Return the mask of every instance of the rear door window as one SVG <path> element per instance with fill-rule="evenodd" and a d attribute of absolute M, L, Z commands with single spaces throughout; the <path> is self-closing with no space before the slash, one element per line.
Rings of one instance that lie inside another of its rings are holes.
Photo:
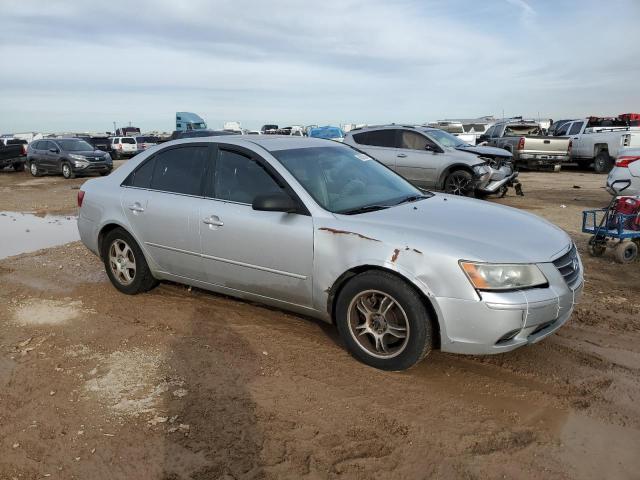
<path fill-rule="evenodd" d="M 154 157 L 155 163 L 150 188 L 154 190 L 189 195 L 201 195 L 206 164 L 209 150 L 207 146 L 184 146 L 186 147 L 173 148 L 160 152 Z"/>
<path fill-rule="evenodd" d="M 374 130 L 354 135 L 354 140 L 358 143 L 364 145 L 383 147 L 393 148 L 397 147 L 396 136 L 397 129 L 384 129 L 382 130 Z"/>

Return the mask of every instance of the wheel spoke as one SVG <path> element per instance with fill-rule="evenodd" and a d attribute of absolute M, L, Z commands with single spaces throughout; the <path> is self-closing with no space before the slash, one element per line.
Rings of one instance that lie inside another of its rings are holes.
<path fill-rule="evenodd" d="M 376 335 L 374 336 L 375 340 L 375 347 L 378 352 L 388 353 L 387 347 L 384 341 L 384 336 L 382 335 Z"/>
<path fill-rule="evenodd" d="M 388 323 L 387 328 L 385 334 L 389 334 L 397 338 L 406 338 L 406 327 L 401 327 L 389 324 Z"/>
<path fill-rule="evenodd" d="M 384 296 L 379 305 L 378 311 L 381 315 L 385 316 L 394 304 L 394 302 L 390 297 L 386 296 Z"/>
<path fill-rule="evenodd" d="M 367 317 L 374 312 L 367 304 L 364 297 L 361 297 L 358 301 L 356 306 L 361 313 Z"/>

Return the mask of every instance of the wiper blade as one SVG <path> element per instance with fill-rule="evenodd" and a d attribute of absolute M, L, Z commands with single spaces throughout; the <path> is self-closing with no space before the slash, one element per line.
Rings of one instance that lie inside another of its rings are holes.
<path fill-rule="evenodd" d="M 348 215 L 363 213 L 380 210 L 385 209 L 391 207 L 388 205 L 368 205 L 359 207 L 352 209 L 340 211 L 336 212 L 336 213 Z"/>
<path fill-rule="evenodd" d="M 429 195 L 416 195 L 408 196 L 401 200 L 395 204 L 393 205 L 399 205 L 405 203 L 410 203 L 431 197 L 433 194 Z"/>

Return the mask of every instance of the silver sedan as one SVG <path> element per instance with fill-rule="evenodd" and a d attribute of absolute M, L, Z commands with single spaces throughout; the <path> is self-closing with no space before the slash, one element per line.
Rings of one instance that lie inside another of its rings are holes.
<path fill-rule="evenodd" d="M 102 259 L 112 284 L 127 295 L 148 291 L 161 280 L 169 280 L 286 309 L 335 323 L 348 350 L 358 359 L 379 369 L 400 370 L 411 367 L 437 347 L 444 351 L 471 354 L 502 353 L 540 340 L 561 327 L 569 318 L 583 286 L 582 263 L 567 233 L 538 217 L 510 208 L 462 197 L 422 192 L 382 164 L 346 145 L 320 139 L 269 137 L 214 137 L 179 140 L 159 145 L 142 153 L 107 177 L 86 181 L 78 195 L 80 236 L 85 245 Z"/>
<path fill-rule="evenodd" d="M 640 148 L 626 148 L 620 150 L 619 154 L 616 160 L 615 165 L 608 175 L 607 182 L 607 190 L 614 195 L 622 194 L 623 195 L 640 195 Z"/>

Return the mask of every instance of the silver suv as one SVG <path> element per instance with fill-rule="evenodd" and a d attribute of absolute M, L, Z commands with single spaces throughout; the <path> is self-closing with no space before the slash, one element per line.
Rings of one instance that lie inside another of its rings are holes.
<path fill-rule="evenodd" d="M 442 190 L 448 193 L 467 196 L 472 196 L 477 189 L 481 190 L 489 184 L 492 171 L 486 161 L 475 154 L 461 151 L 441 144 L 429 133 L 427 128 L 395 125 L 387 125 L 352 130 L 345 135 L 344 143 L 351 145 L 368 154 L 389 167 L 418 187 L 426 189 Z"/>

